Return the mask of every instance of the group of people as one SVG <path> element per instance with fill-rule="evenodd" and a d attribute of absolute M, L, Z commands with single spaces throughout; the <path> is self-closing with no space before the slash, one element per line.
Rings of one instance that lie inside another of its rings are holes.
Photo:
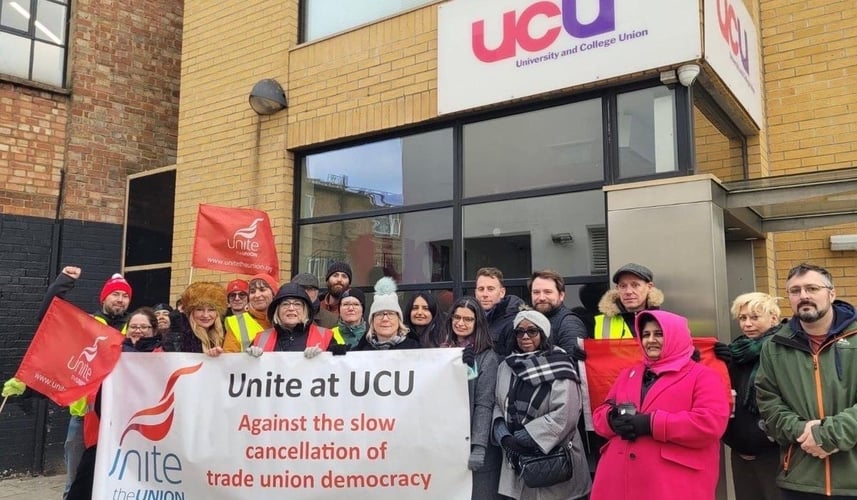
<path fill-rule="evenodd" d="M 467 369 L 471 424 L 471 451 L 468 464 L 473 476 L 472 498 L 563 499 L 714 498 L 719 472 L 721 440 L 729 445 L 736 498 L 793 499 L 857 495 L 857 480 L 849 473 L 857 462 L 857 382 L 857 336 L 857 314 L 851 305 L 837 300 L 830 272 L 806 263 L 791 270 L 785 285 L 794 316 L 783 323 L 774 296 L 753 292 L 736 297 L 731 311 L 744 333 L 729 344 L 716 344 L 714 353 L 728 365 L 734 397 L 732 402 L 719 374 L 699 361 L 686 317 L 659 309 L 665 300 L 650 269 L 635 263 L 624 265 L 611 277 L 615 286 L 601 296 L 596 316 L 565 307 L 565 285 L 561 276 L 550 270 L 535 271 L 528 282 L 529 303 L 505 292 L 501 270 L 487 267 L 477 272 L 474 296 L 460 297 L 444 312 L 431 292 L 413 293 L 402 310 L 393 279 L 379 279 L 367 315 L 364 291 L 351 287 L 352 273 L 349 264 L 337 261 L 327 269 L 325 294 L 316 276 L 302 272 L 281 286 L 270 276 L 261 274 L 223 286 L 212 282 L 194 282 L 185 289 L 175 309 L 164 303 L 127 313 L 132 287 L 118 274 L 103 285 L 96 319 L 126 334 L 123 350 L 199 352 L 215 357 L 228 353 L 300 352 L 311 359 L 326 351 L 339 356 L 351 351 L 459 347 Z M 580 424 L 583 407 L 580 367 L 588 358 L 578 339 L 636 339 L 640 349 L 640 362 L 620 372 L 604 402 L 592 409 L 593 425 L 604 446 L 596 450 Z M 82 418 L 93 405 L 92 399 L 72 404 L 66 448 L 67 498 L 90 498 L 95 442 L 83 442 Z M 63 296 L 80 276 L 80 268 L 68 266 L 48 289 L 41 316 L 54 296 Z M 21 394 L 23 385 L 13 379 L 4 384 L 3 396 Z"/>

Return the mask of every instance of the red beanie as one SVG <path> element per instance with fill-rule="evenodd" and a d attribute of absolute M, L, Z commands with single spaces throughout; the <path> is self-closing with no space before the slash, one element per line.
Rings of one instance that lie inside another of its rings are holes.
<path fill-rule="evenodd" d="M 115 291 L 123 291 L 128 295 L 129 301 L 132 295 L 132 291 L 130 285 L 121 274 L 117 273 L 111 276 L 111 278 L 106 281 L 99 295 L 99 301 L 103 304 L 106 298 Z"/>

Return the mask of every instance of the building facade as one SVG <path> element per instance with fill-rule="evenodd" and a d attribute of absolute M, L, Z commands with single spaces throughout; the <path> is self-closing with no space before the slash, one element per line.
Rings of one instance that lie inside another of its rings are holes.
<path fill-rule="evenodd" d="M 107 251 L 151 293 L 177 297 L 190 280 L 228 281 L 232 275 L 190 267 L 198 203 L 262 209 L 271 217 L 281 262 L 281 280 L 304 270 L 322 277 L 329 261 L 346 260 L 353 264 L 355 285 L 370 288 L 379 275 L 396 276 L 402 290 L 470 293 L 477 268 L 491 264 L 504 270 L 510 293 L 524 295 L 526 278 L 535 268 L 553 268 L 566 277 L 570 304 L 583 284 L 607 282 L 611 271 L 631 260 L 650 266 L 667 297 L 666 308 L 690 316 L 696 334 L 730 337 L 729 303 L 736 294 L 754 289 L 782 296 L 787 269 L 806 260 L 829 268 L 841 299 L 857 301 L 857 260 L 853 249 L 832 250 L 830 238 L 857 235 L 857 120 L 850 80 L 857 68 L 857 12 L 833 1 L 724 0 L 629 2 L 622 1 L 409 0 L 400 2 L 311 0 L 212 3 L 190 0 L 182 8 L 143 2 L 137 15 L 103 21 L 117 31 L 152 14 L 169 49 L 134 51 L 139 30 L 97 37 L 89 35 L 92 4 L 77 1 L 70 6 L 68 81 L 55 93 L 20 77 L 2 80 L 3 105 L 21 166 L 15 170 L 10 148 L 4 165 L 17 187 L 2 203 L 4 216 L 38 219 L 49 233 L 55 219 L 116 232 Z M 58 124 L 53 148 L 29 147 L 24 108 L 31 102 L 42 105 Z M 258 115 L 248 104 L 249 91 L 261 79 L 275 79 L 283 88 L 288 107 L 269 115 Z M 106 120 L 116 94 L 142 107 L 119 121 Z M 27 300 L 31 308 L 56 267 L 42 266 Z M 26 340 L 16 336 L 3 360 L 11 373 Z M 67 192 L 61 216 L 54 217 L 58 193 Z M 126 189 L 128 225 L 122 250 Z M 147 77 L 162 93 L 148 94 Z M 69 188 L 59 188 L 62 170 Z"/>

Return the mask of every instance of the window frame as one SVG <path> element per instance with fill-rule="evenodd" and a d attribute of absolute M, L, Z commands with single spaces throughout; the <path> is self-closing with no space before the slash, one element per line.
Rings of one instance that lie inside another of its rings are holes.
<path fill-rule="evenodd" d="M 668 86 L 675 94 L 676 143 L 678 168 L 673 171 L 619 179 L 617 98 L 619 94 L 663 85 L 656 78 L 629 84 L 577 94 L 544 102 L 521 104 L 393 131 L 386 131 L 356 140 L 347 140 L 329 144 L 321 148 L 307 147 L 294 150 L 294 225 L 292 233 L 292 270 L 300 270 L 299 238 L 302 226 L 313 224 L 392 215 L 451 207 L 453 211 L 452 230 L 451 282 L 440 282 L 417 284 L 399 284 L 399 290 L 406 291 L 451 289 L 459 297 L 464 290 L 475 286 L 475 281 L 462 275 L 464 262 L 463 213 L 465 206 L 501 201 L 524 199 L 594 190 L 611 185 L 690 175 L 694 173 L 693 129 L 693 98 L 688 88 L 681 86 Z M 602 113 L 603 177 L 601 181 L 523 189 L 512 192 L 465 197 L 463 192 L 464 170 L 464 127 L 469 124 L 575 103 L 593 99 L 601 99 Z M 451 200 L 396 207 L 381 208 L 339 215 L 301 218 L 300 189 L 303 163 L 306 156 L 368 143 L 438 130 L 451 127 L 453 134 L 453 191 Z M 609 278 L 605 275 L 594 275 L 564 276 L 567 286 L 601 282 Z M 504 279 L 506 286 L 526 286 L 526 278 Z M 360 287 L 370 291 L 371 287 Z"/>
<path fill-rule="evenodd" d="M 40 0 L 42 1 L 61 6 L 65 8 L 65 17 L 62 21 L 64 35 L 61 46 L 52 41 L 38 37 L 36 33 L 36 22 L 38 18 L 38 8 L 39 0 L 28 0 L 30 8 L 30 17 L 27 32 L 0 24 L 0 32 L 27 38 L 30 43 L 28 58 L 27 78 L 0 71 L 0 80 L 24 83 L 37 87 L 50 90 L 57 89 L 66 89 L 68 77 L 70 24 L 72 5 L 72 0 Z M 42 43 L 62 49 L 62 67 L 60 71 L 60 85 L 33 79 L 33 73 L 35 57 L 35 42 Z M 0 3 L 0 14 L 2 14 L 2 3 Z"/>

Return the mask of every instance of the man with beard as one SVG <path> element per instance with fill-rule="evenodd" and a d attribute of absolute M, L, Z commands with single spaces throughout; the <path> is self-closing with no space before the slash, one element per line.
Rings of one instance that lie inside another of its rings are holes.
<path fill-rule="evenodd" d="M 344 262 L 334 262 L 328 267 L 325 278 L 327 285 L 327 291 L 319 296 L 320 307 L 336 316 L 336 320 L 338 323 L 339 315 L 339 302 L 343 292 L 349 289 L 352 279 L 352 270 L 349 264 Z"/>
<path fill-rule="evenodd" d="M 130 303 L 132 291 L 130 285 L 120 273 L 112 275 L 104 284 L 99 295 L 100 307 L 92 316 L 101 323 L 125 333 L 125 326 L 127 322 L 127 310 Z M 63 497 L 67 495 L 75 476 L 85 447 L 83 437 L 83 418 L 87 410 L 87 401 L 85 397 L 69 405 L 70 417 L 64 449 L 64 458 L 67 474 L 67 479 Z M 39 323 L 43 319 L 54 297 L 63 298 L 75 285 L 82 273 L 81 268 L 74 266 L 66 266 L 54 282 L 49 287 L 43 299 L 38 315 Z M 22 383 L 13 377 L 4 384 L 2 396 L 21 395 L 26 388 Z"/>
<path fill-rule="evenodd" d="M 494 349 L 501 357 L 506 357 L 511 353 L 513 346 L 517 346 L 512 321 L 525 304 L 523 300 L 513 295 L 506 295 L 506 290 L 503 283 L 503 273 L 496 267 L 484 267 L 477 270 L 475 296 L 486 315 Z"/>
<path fill-rule="evenodd" d="M 533 272 L 528 282 L 533 307 L 551 321 L 551 340 L 554 345 L 560 347 L 572 356 L 577 361 L 585 360 L 585 353 L 578 345 L 577 338 L 586 338 L 587 328 L 583 321 L 567 307 L 563 303 L 565 296 L 565 287 L 563 277 L 551 270 L 542 270 Z"/>
<path fill-rule="evenodd" d="M 783 462 L 777 481 L 783 499 L 849 498 L 857 495 L 857 412 L 857 312 L 851 304 L 836 300 L 836 292 L 830 272 L 818 266 L 803 263 L 790 270 L 786 282 L 786 290 L 794 316 L 762 346 L 758 372 L 755 379 L 758 407 L 768 435 L 780 445 Z"/>

